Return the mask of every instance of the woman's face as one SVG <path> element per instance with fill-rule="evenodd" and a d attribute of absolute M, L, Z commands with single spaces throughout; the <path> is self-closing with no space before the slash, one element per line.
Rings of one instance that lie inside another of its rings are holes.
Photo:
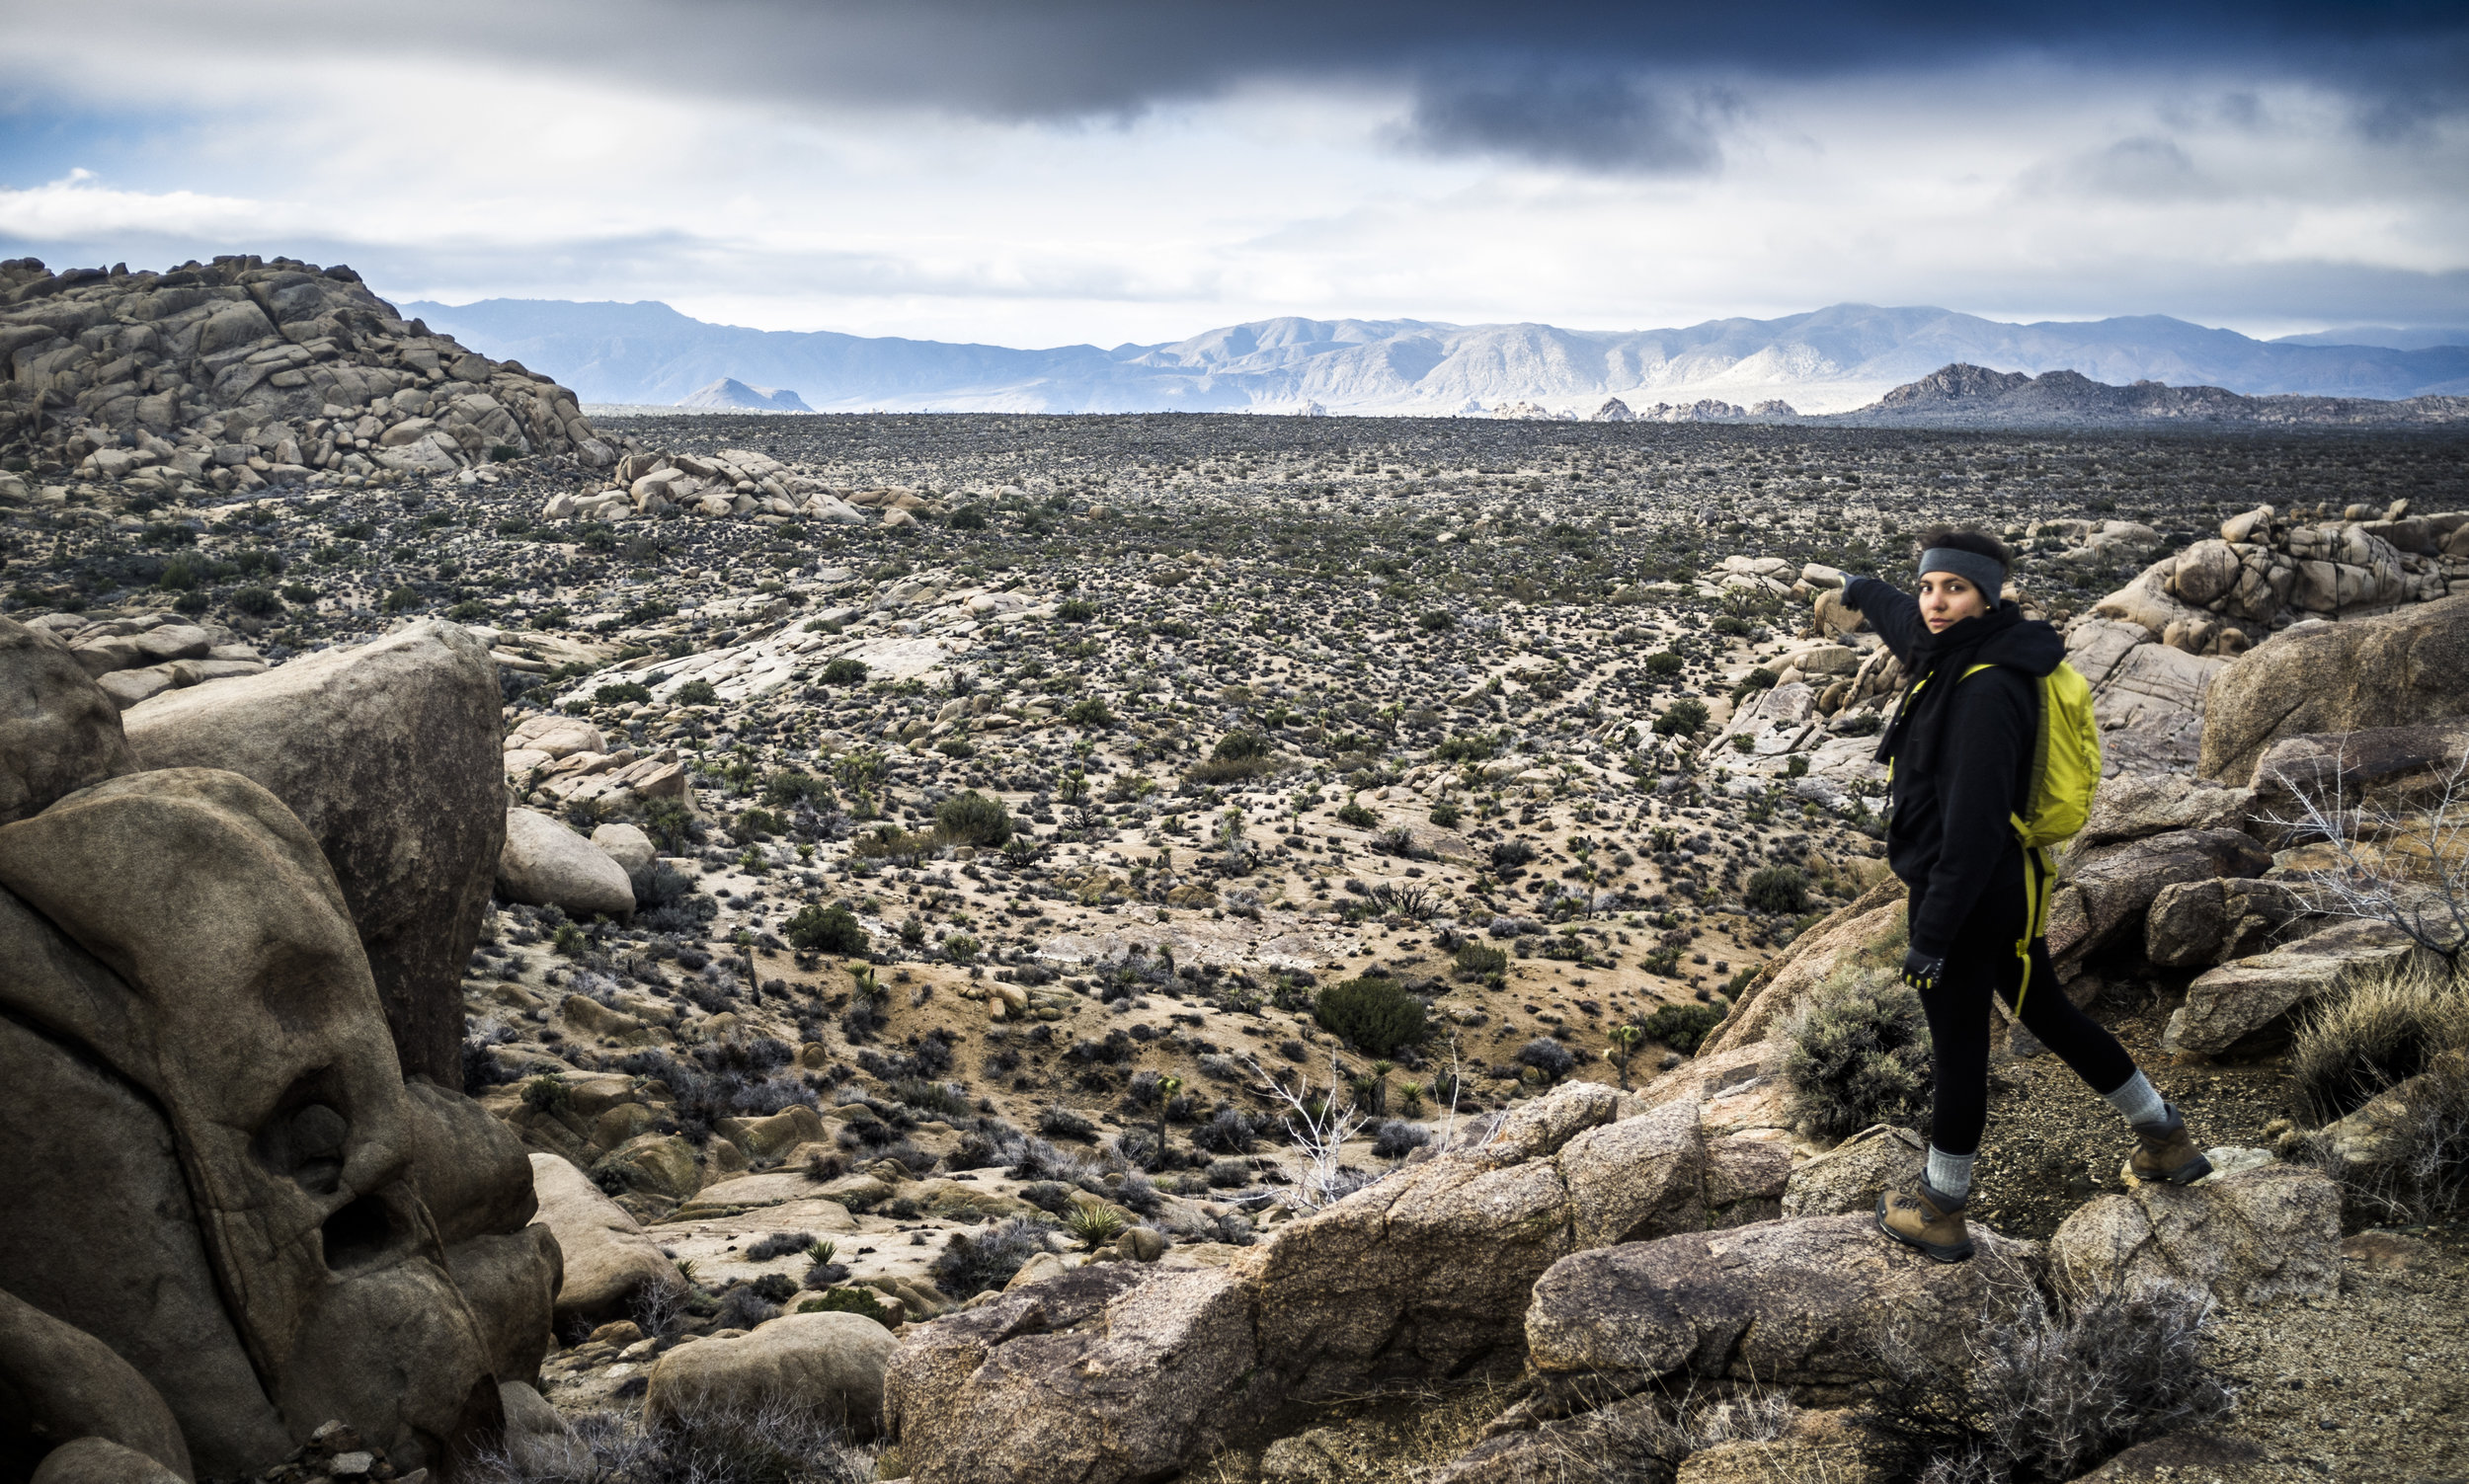
<path fill-rule="evenodd" d="M 1988 611 L 1988 600 L 1979 588 L 1965 579 L 1950 573 L 1934 572 L 1921 578 L 1918 599 L 1925 622 L 1934 634 L 1965 619 L 1983 615 Z"/>

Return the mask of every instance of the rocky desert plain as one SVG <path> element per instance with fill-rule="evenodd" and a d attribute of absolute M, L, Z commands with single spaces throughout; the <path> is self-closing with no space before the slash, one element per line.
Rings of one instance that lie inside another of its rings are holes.
<path fill-rule="evenodd" d="M 2469 424 L 2135 422 L 2046 429 L 1650 419 L 588 415 L 563 387 L 405 322 L 348 270 L 239 257 L 155 274 L 0 265 L 0 1470 L 46 1484 L 466 1480 L 1133 1482 L 2447 1479 L 2469 1476 L 2460 1185 L 2469 1161 L 2469 1022 L 2457 974 L 2469 886 Z M 1894 988 L 1903 929 L 1874 747 L 1903 676 L 1838 592 L 1847 573 L 1898 577 L 1935 521 L 1979 522 L 2021 552 L 2012 597 L 2057 625 L 2096 695 L 2109 770 L 2051 914 L 2061 990 L 2112 1027 L 2190 1121 L 2220 1173 L 2184 1190 L 2127 1181 L 2128 1132 L 2020 1028 L 2000 1033 L 1970 1264 L 1935 1266 L 1874 1231 L 1876 1195 L 1919 1168 L 1928 1054 Z"/>

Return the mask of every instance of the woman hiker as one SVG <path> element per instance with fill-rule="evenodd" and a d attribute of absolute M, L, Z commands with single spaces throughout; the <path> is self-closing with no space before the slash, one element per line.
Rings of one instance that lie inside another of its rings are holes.
<path fill-rule="evenodd" d="M 1932 1139 L 1918 1187 L 1881 1197 L 1876 1213 L 1881 1231 L 1941 1262 L 1961 1262 L 1973 1253 L 1963 1213 L 1986 1115 L 1991 991 L 2002 996 L 2028 1029 L 2126 1119 L 2140 1141 L 2130 1165 L 2136 1179 L 2186 1184 L 2210 1171 L 2177 1109 L 2163 1100 L 2115 1038 L 2058 991 L 2043 937 L 2025 939 L 2031 917 L 2025 854 L 2012 821 L 2029 799 L 2041 701 L 2037 682 L 2064 660 L 2064 644 L 2049 623 L 2025 619 L 2015 602 L 2001 598 L 2012 557 L 2002 542 L 1983 532 L 1940 527 L 1923 536 L 1917 598 L 1873 578 L 1850 580 L 1843 597 L 1879 634 L 1913 681 L 1876 754 L 1891 766 L 1892 816 L 1887 838 L 1889 866 L 1908 889 L 1908 948 L 1901 976 L 1919 993 L 1932 1035 L 1935 1079 Z"/>

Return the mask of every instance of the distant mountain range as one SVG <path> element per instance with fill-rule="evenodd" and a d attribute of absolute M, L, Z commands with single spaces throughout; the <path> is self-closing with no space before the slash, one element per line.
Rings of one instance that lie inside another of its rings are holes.
<path fill-rule="evenodd" d="M 1615 395 L 1636 408 L 1709 399 L 1743 405 L 1780 399 L 1803 414 L 1857 410 L 1952 362 L 2023 373 L 2070 370 L 2101 381 L 2219 387 L 2235 393 L 2387 399 L 2469 393 L 2469 345 L 2329 345 L 2308 337 L 2269 342 L 2160 316 L 2018 325 L 1938 309 L 1843 305 L 1772 320 L 1724 319 L 1679 329 L 1621 332 L 1577 331 L 1537 324 L 1462 326 L 1412 321 L 1276 319 L 1221 328 L 1173 344 L 1022 349 L 814 332 L 770 332 L 698 322 L 663 304 L 496 299 L 459 306 L 411 301 L 401 310 L 494 357 L 518 359 L 599 404 L 674 405 L 722 381 L 787 390 L 817 411 L 1091 412 L 1231 411 L 1446 415 L 1525 402 L 1585 414 Z M 2426 332 L 2359 331 L 2392 340 Z"/>
<path fill-rule="evenodd" d="M 732 410 L 810 413 L 814 411 L 794 390 L 751 386 L 733 378 L 724 377 L 713 381 L 682 398 L 676 405 L 685 408 L 712 410 Z"/>

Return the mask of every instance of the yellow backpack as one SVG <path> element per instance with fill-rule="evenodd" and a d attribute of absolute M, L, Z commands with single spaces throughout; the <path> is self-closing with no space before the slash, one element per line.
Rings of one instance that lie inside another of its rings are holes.
<path fill-rule="evenodd" d="M 2025 967 L 2014 1005 L 2018 1017 L 2031 979 L 2031 944 L 2045 935 L 2056 881 L 2047 851 L 2072 839 L 2084 827 L 2104 766 L 2098 726 L 2089 683 L 2071 664 L 2061 662 L 2050 673 L 2036 678 L 2040 707 L 2029 786 L 2023 810 L 2009 818 L 2025 852 L 2028 903 L 2026 928 L 2016 950 Z M 1982 663 L 1968 667 L 1958 681 L 1995 666 Z"/>

